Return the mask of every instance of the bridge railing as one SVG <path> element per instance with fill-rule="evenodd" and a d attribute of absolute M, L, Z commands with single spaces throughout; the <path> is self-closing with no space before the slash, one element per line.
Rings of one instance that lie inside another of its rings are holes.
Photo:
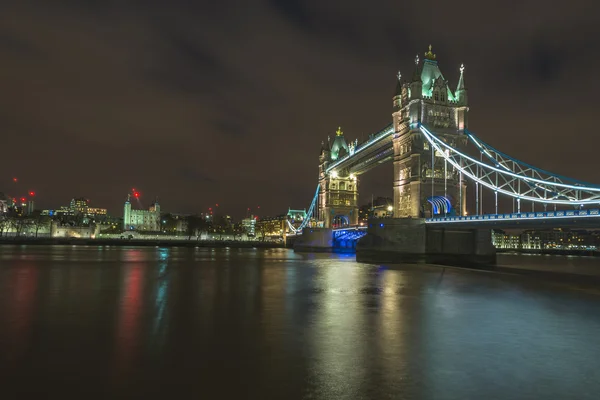
<path fill-rule="evenodd" d="M 477 221 L 506 220 L 523 220 L 542 219 L 565 218 L 600 218 L 600 209 L 586 209 L 584 210 L 570 210 L 554 211 L 532 212 L 513 213 L 503 214 L 486 214 L 466 216 L 454 216 L 430 218 L 426 219 L 426 223 L 445 223 Z"/>

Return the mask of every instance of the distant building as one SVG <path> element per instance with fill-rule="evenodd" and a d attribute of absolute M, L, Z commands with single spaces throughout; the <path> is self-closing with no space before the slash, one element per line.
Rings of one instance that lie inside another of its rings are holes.
<path fill-rule="evenodd" d="M 542 249 L 543 245 L 540 233 L 535 231 L 525 231 L 520 235 L 521 247 L 523 249 Z"/>
<path fill-rule="evenodd" d="M 124 209 L 123 226 L 124 230 L 148 231 L 157 232 L 161 230 L 160 227 L 161 218 L 160 213 L 160 206 L 158 200 L 150 206 L 148 210 L 133 210 L 131 204 L 130 197 L 129 194 L 124 205 Z"/>
<path fill-rule="evenodd" d="M 7 213 L 8 211 L 9 206 L 12 204 L 12 199 L 5 195 L 4 193 L 0 192 L 0 213 Z"/>
<path fill-rule="evenodd" d="M 40 211 L 42 215 L 47 215 L 51 217 L 62 218 L 76 216 L 82 217 L 79 222 L 87 224 L 92 220 L 97 222 L 106 220 L 108 216 L 107 209 L 89 207 L 89 199 L 82 197 L 77 198 L 73 198 L 70 202 L 69 206 L 62 206 L 57 209 L 49 209 Z"/>
<path fill-rule="evenodd" d="M 520 248 L 520 235 L 514 235 L 508 234 L 502 230 L 498 230 L 494 229 L 492 232 L 492 243 L 496 249 L 516 249 Z"/>
<path fill-rule="evenodd" d="M 307 214 L 306 209 L 300 210 L 296 210 L 288 209 L 287 217 L 289 221 L 293 223 L 298 222 L 302 222 L 307 216 Z"/>
<path fill-rule="evenodd" d="M 256 232 L 256 217 L 252 215 L 248 218 L 246 218 L 241 221 L 242 229 L 244 233 L 245 233 L 250 237 L 251 237 L 255 236 Z"/>
<path fill-rule="evenodd" d="M 74 213 L 77 213 L 86 214 L 88 210 L 88 204 L 89 200 L 85 198 L 81 197 L 79 198 L 73 198 L 70 203 L 69 209 Z"/>
<path fill-rule="evenodd" d="M 277 217 L 271 217 L 263 218 L 257 221 L 255 225 L 255 231 L 257 236 L 262 238 L 271 237 L 282 237 L 286 231 L 287 225 L 287 215 L 282 215 Z"/>

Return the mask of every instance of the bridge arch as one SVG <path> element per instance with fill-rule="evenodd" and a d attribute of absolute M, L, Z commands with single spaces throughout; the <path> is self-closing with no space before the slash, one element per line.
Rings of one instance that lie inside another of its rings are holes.
<path fill-rule="evenodd" d="M 350 218 L 348 216 L 344 215 L 335 215 L 332 219 L 331 223 L 331 227 L 334 228 L 338 228 L 349 227 L 351 224 Z"/>
<path fill-rule="evenodd" d="M 448 197 L 444 196 L 431 196 L 427 198 L 427 203 L 431 204 L 432 210 L 432 216 L 445 216 L 453 214 L 452 202 Z"/>

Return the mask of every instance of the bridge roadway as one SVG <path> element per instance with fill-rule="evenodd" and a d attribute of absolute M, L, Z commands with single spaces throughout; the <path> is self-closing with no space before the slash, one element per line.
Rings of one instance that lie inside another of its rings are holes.
<path fill-rule="evenodd" d="M 456 216 L 436 218 L 429 218 L 425 220 L 426 224 L 444 227 L 487 228 L 543 229 L 565 227 L 596 228 L 600 228 L 600 209 L 587 209 L 585 210 L 547 211 L 541 212 L 528 212 L 504 214 L 486 214 L 460 217 Z"/>

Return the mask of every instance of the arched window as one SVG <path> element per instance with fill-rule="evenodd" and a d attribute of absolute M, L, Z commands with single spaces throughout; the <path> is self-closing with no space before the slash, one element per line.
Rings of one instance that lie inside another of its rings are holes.
<path fill-rule="evenodd" d="M 439 94 L 438 90 L 435 90 L 434 93 L 434 99 L 435 101 L 439 101 Z"/>

